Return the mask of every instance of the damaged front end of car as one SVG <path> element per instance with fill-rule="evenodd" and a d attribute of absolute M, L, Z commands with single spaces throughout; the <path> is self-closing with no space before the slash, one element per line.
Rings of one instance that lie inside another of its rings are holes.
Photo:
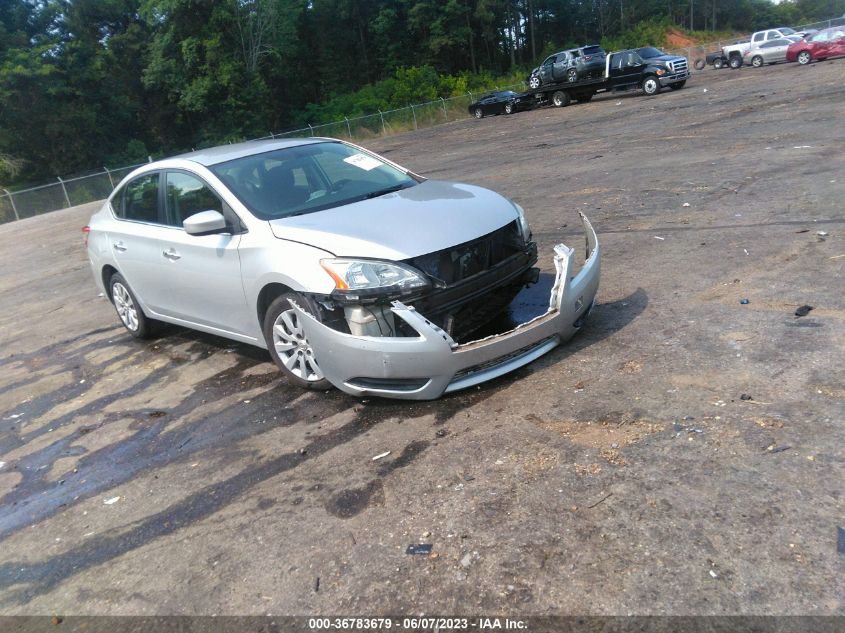
<path fill-rule="evenodd" d="M 574 249 L 561 244 L 554 247 L 555 280 L 546 312 L 503 333 L 461 343 L 445 329 L 422 314 L 421 310 L 397 300 L 390 305 L 348 306 L 344 308 L 348 333 L 319 320 L 298 305 L 294 305 L 305 333 L 325 377 L 340 390 L 358 396 L 374 395 L 401 399 L 428 400 L 493 379 L 527 364 L 569 339 L 578 331 L 594 303 L 600 276 L 600 249 L 595 231 L 587 218 L 581 214 L 586 235 L 587 253 L 581 269 L 575 275 Z M 515 282 L 525 282 L 523 276 Z"/>

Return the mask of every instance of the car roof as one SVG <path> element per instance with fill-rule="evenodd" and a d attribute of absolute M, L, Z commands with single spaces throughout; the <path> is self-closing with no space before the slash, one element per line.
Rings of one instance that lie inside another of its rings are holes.
<path fill-rule="evenodd" d="M 314 138 L 295 138 L 293 139 L 274 139 L 250 141 L 240 143 L 223 145 L 194 151 L 171 157 L 193 161 L 207 167 L 250 155 L 259 154 L 275 150 L 327 141 L 332 139 Z"/>

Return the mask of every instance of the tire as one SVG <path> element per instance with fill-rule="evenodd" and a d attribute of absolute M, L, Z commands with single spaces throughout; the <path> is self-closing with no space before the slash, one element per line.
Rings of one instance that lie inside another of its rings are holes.
<path fill-rule="evenodd" d="M 670 89 L 674 90 L 678 90 L 682 89 L 685 85 L 686 84 L 686 80 L 675 83 L 673 83 L 669 85 Z"/>
<path fill-rule="evenodd" d="M 324 390 L 332 386 L 324 376 L 317 363 L 316 354 L 308 342 L 301 327 L 297 314 L 291 304 L 291 300 L 320 320 L 318 307 L 309 299 L 296 293 L 290 292 L 277 297 L 271 304 L 264 317 L 263 331 L 268 350 L 273 360 L 290 382 L 302 388 Z"/>
<path fill-rule="evenodd" d="M 529 80 L 528 84 L 531 89 L 535 89 L 535 90 L 540 87 L 541 83 L 541 81 L 539 77 L 535 75 L 532 75 L 529 79 Z"/>
<path fill-rule="evenodd" d="M 809 51 L 805 50 L 800 52 L 797 57 L 797 62 L 801 65 L 805 65 L 809 64 L 812 60 L 812 55 Z"/>
<path fill-rule="evenodd" d="M 731 69 L 738 69 L 742 67 L 743 63 L 742 57 L 735 55 L 729 59 L 728 63 Z"/>
<path fill-rule="evenodd" d="M 504 114 L 509 115 L 513 113 L 513 104 L 511 103 L 507 103 L 504 107 Z"/>
<path fill-rule="evenodd" d="M 656 76 L 650 75 L 643 80 L 641 87 L 644 93 L 648 96 L 652 96 L 656 95 L 660 92 L 661 88 L 659 81 Z"/>
<path fill-rule="evenodd" d="M 723 68 L 724 64 L 722 57 L 715 59 L 713 63 L 714 69 L 719 69 Z"/>
<path fill-rule="evenodd" d="M 702 70 L 705 68 L 706 64 L 705 60 L 700 58 L 699 58 L 695 60 L 694 64 L 694 68 L 697 70 Z"/>
<path fill-rule="evenodd" d="M 473 112 L 474 117 L 477 119 L 482 119 L 484 115 L 482 110 L 480 107 L 476 107 Z"/>
<path fill-rule="evenodd" d="M 594 95 L 593 93 L 587 93 L 576 96 L 576 101 L 580 103 L 586 103 L 590 102 Z"/>
<path fill-rule="evenodd" d="M 567 73 L 566 77 L 568 82 L 572 83 L 577 81 L 578 79 L 578 74 L 576 69 L 572 68 L 567 71 Z"/>
<path fill-rule="evenodd" d="M 570 104 L 570 98 L 569 94 L 565 91 L 559 91 L 554 92 L 552 96 L 552 102 L 554 106 L 559 107 L 564 107 Z"/>
<path fill-rule="evenodd" d="M 126 330 L 134 337 L 139 339 L 150 338 L 155 323 L 144 314 L 134 294 L 125 279 L 118 273 L 114 273 L 109 281 L 109 295 L 119 317 Z"/>
<path fill-rule="evenodd" d="M 764 65 L 764 61 L 762 57 L 758 55 L 754 56 L 751 60 L 751 65 L 756 68 L 760 68 Z"/>

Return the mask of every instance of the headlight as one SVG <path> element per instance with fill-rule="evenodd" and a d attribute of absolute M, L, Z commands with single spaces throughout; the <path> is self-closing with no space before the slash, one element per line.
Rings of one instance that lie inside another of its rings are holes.
<path fill-rule="evenodd" d="M 336 287 L 333 295 L 356 301 L 361 297 L 406 292 L 428 287 L 430 282 L 418 271 L 408 266 L 396 263 L 373 260 L 337 258 L 339 259 L 320 259 L 320 264 L 333 279 Z"/>
<path fill-rule="evenodd" d="M 658 69 L 655 71 L 658 76 L 661 76 L 665 74 L 667 70 L 663 69 Z"/>
<path fill-rule="evenodd" d="M 526 243 L 530 242 L 532 237 L 530 228 L 524 213 L 524 209 L 519 205 L 511 201 L 511 202 L 518 214 L 518 225 L 521 236 Z"/>

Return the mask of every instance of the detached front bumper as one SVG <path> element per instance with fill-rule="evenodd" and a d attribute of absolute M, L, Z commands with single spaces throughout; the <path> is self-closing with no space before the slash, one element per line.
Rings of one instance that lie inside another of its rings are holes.
<path fill-rule="evenodd" d="M 493 379 L 527 364 L 569 339 L 579 330 L 584 318 L 593 306 L 600 278 L 600 249 L 595 231 L 587 218 L 581 214 L 586 234 L 587 258 L 578 275 L 572 276 L 574 250 L 560 243 L 554 248 L 554 261 L 557 273 L 547 312 L 505 333 L 458 345 L 446 332 L 420 315 L 414 308 L 395 301 L 391 311 L 419 333 L 418 337 L 386 337 L 356 336 L 340 332 L 320 323 L 300 307 L 295 305 L 307 338 L 315 352 L 320 368 L 331 383 L 344 392 L 359 396 L 374 395 L 401 399 L 428 400 Z"/>

